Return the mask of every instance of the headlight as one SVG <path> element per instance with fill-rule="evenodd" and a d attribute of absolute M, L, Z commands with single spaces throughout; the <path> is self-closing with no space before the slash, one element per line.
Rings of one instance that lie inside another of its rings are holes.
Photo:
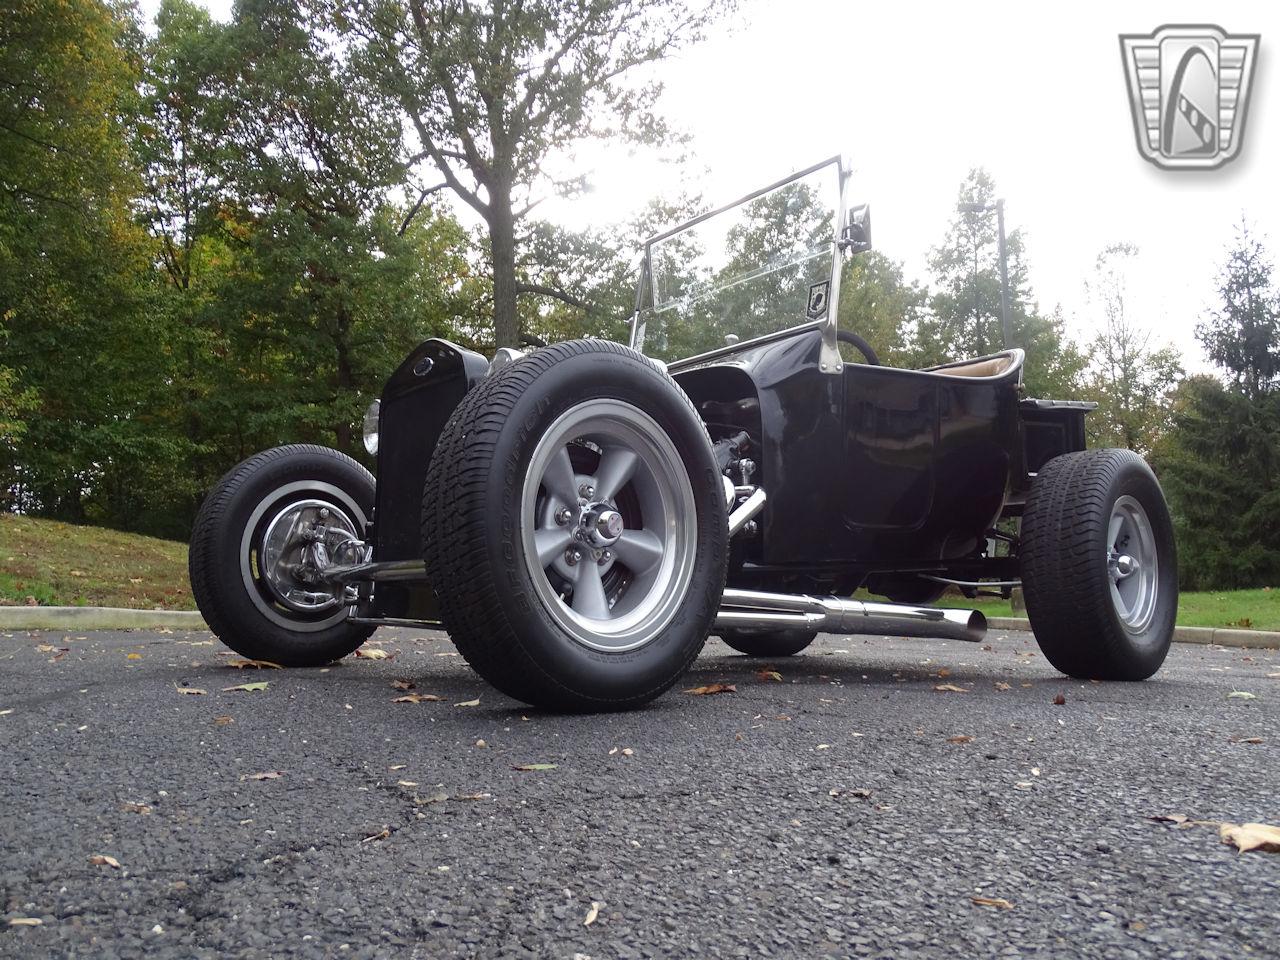
<path fill-rule="evenodd" d="M 380 400 L 374 399 L 368 408 L 365 414 L 363 422 L 363 444 L 370 455 L 376 455 L 378 451 L 380 407 Z"/>

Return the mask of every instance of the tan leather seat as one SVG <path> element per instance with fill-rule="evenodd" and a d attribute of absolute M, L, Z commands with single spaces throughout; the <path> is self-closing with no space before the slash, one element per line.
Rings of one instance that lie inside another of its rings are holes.
<path fill-rule="evenodd" d="M 1018 353 L 1015 351 L 995 356 L 966 362 L 929 368 L 927 372 L 948 376 L 976 378 L 994 377 L 1008 371 L 1018 358 Z"/>

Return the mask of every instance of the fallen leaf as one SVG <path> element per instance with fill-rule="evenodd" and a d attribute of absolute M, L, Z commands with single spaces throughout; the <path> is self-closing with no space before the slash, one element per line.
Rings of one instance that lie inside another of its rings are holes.
<path fill-rule="evenodd" d="M 124 812 L 130 812 L 137 813 L 141 815 L 150 815 L 152 811 L 152 807 L 148 804 L 137 802 L 123 802 L 119 808 Z"/>
<path fill-rule="evenodd" d="M 530 763 L 515 766 L 512 768 L 518 771 L 543 771 L 556 769 L 558 765 L 549 763 Z"/>
<path fill-rule="evenodd" d="M 390 659 L 391 655 L 385 650 L 378 648 L 372 648 L 366 649 L 362 647 L 356 650 L 355 654 L 357 658 L 375 660 L 383 660 Z"/>
<path fill-rule="evenodd" d="M 282 665 L 278 663 L 266 660 L 237 658 L 232 660 L 227 661 L 225 665 L 230 668 L 241 669 L 249 668 L 262 669 L 283 669 Z"/>
<path fill-rule="evenodd" d="M 392 703 L 409 703 L 438 702 L 443 701 L 441 697 L 431 694 L 407 694 L 403 696 L 394 698 Z"/>
<path fill-rule="evenodd" d="M 390 837 L 391 833 L 389 828 L 385 828 L 379 832 L 369 836 L 367 836 L 360 842 L 365 843 L 382 840 Z"/>
<path fill-rule="evenodd" d="M 8 921 L 8 925 L 13 926 L 37 926 L 42 925 L 43 921 L 39 918 L 29 917 L 21 917 L 17 918 L 13 918 Z"/>
<path fill-rule="evenodd" d="M 12 714 L 14 712 L 14 708 L 8 708 L 0 711 L 0 716 L 4 716 Z"/>
<path fill-rule="evenodd" d="M 601 905 L 598 901 L 592 901 L 590 908 L 584 920 L 584 926 L 589 926 L 595 922 L 598 917 Z"/>
<path fill-rule="evenodd" d="M 1237 738 L 1232 738 L 1230 742 L 1244 744 L 1261 744 L 1264 742 L 1263 738 L 1254 736 L 1255 737 Z"/>
<path fill-rule="evenodd" d="M 1012 689 L 1011 685 L 1006 682 L 998 681 L 994 683 L 995 690 L 1000 691 L 1007 691 Z"/>
<path fill-rule="evenodd" d="M 976 905 L 985 906 L 1007 910 L 1012 910 L 1014 906 L 1009 900 L 1002 898 L 993 898 L 981 896 L 973 896 L 969 899 Z"/>
<path fill-rule="evenodd" d="M 1191 819 L 1186 815 L 1182 814 L 1165 814 L 1161 815 L 1152 815 L 1145 818 L 1155 822 L 1165 822 L 1177 824 L 1182 824 L 1187 822 Z"/>
<path fill-rule="evenodd" d="M 732 684 L 714 683 L 684 690 L 685 693 L 695 695 L 709 695 L 725 693 L 736 693 L 736 686 Z"/>
<path fill-rule="evenodd" d="M 175 688 L 179 693 L 187 695 L 207 695 L 207 691 L 200 688 L 179 686 L 175 685 Z"/>
<path fill-rule="evenodd" d="M 774 670 L 762 669 L 755 674 L 759 680 L 766 681 L 783 682 L 783 677 L 778 671 Z"/>
<path fill-rule="evenodd" d="M 623 748 L 621 752 L 625 756 L 629 757 L 634 755 L 634 750 L 631 748 Z"/>
<path fill-rule="evenodd" d="M 214 716 L 213 721 L 215 725 L 228 725 L 234 723 L 234 720 L 231 716 L 225 715 Z"/>
<path fill-rule="evenodd" d="M 418 786 L 417 782 L 405 780 L 400 780 L 396 782 L 398 786 L 406 788 L 414 788 Z"/>
<path fill-rule="evenodd" d="M 491 797 L 491 793 L 478 793 L 462 795 L 456 795 L 453 799 L 460 800 L 477 801 L 487 799 Z"/>
<path fill-rule="evenodd" d="M 482 749 L 489 747 L 487 743 L 484 739 L 478 739 L 475 743 L 475 747 Z"/>
<path fill-rule="evenodd" d="M 40 643 L 36 647 L 37 652 L 46 653 L 54 652 L 58 648 L 51 644 L 45 643 Z"/>
<path fill-rule="evenodd" d="M 1053 699 L 1053 704 L 1056 705 L 1061 706 L 1066 704 L 1066 699 L 1064 694 L 1058 693 Z"/>
<path fill-rule="evenodd" d="M 1266 674 L 1267 678 L 1280 679 L 1280 672 L 1271 672 Z"/>
<path fill-rule="evenodd" d="M 818 750 L 826 750 L 830 749 L 831 745 L 823 743 L 817 745 L 816 748 Z"/>
<path fill-rule="evenodd" d="M 116 858 L 106 855 L 93 855 L 88 858 L 91 864 L 99 866 L 107 866 L 116 869 L 120 869 L 121 865 Z"/>
<path fill-rule="evenodd" d="M 1227 699 L 1252 700 L 1257 698 L 1256 694 L 1244 691 L 1236 691 L 1234 690 L 1227 694 Z"/>
<path fill-rule="evenodd" d="M 965 688 L 951 684 L 940 684 L 933 687 L 934 691 L 947 692 L 952 692 L 965 693 L 970 691 Z"/>
<path fill-rule="evenodd" d="M 391 771 L 398 771 L 406 768 L 408 764 L 396 764 L 392 765 L 387 768 Z"/>
<path fill-rule="evenodd" d="M 478 707 L 481 699 L 477 698 L 472 700 L 455 703 L 455 707 Z"/>
<path fill-rule="evenodd" d="M 958 744 L 963 744 L 973 742 L 973 737 L 969 735 L 955 735 L 947 739 L 947 743 Z"/>
<path fill-rule="evenodd" d="M 222 688 L 224 692 L 238 691 L 251 692 L 261 692 L 267 690 L 270 682 L 264 681 L 259 682 L 252 682 L 231 686 L 226 688 Z"/>
<path fill-rule="evenodd" d="M 1222 842 L 1235 845 L 1240 853 L 1256 850 L 1265 852 L 1280 853 L 1280 827 L 1259 823 L 1246 823 L 1241 825 L 1222 823 L 1220 827 L 1220 837 Z"/>
<path fill-rule="evenodd" d="M 945 678 L 950 676 L 951 672 L 949 668 L 944 667 L 939 669 L 936 675 L 939 678 Z"/>
<path fill-rule="evenodd" d="M 283 771 L 275 770 L 243 775 L 240 778 L 241 781 L 258 781 L 279 779 L 284 775 Z"/>
<path fill-rule="evenodd" d="M 131 652 L 126 655 L 126 660 L 138 660 L 142 659 L 141 653 Z"/>
<path fill-rule="evenodd" d="M 132 584 L 139 584 L 143 582 L 141 578 L 136 578 L 130 577 L 128 581 Z"/>
<path fill-rule="evenodd" d="M 392 681 L 390 685 L 395 689 L 402 690 L 409 690 L 414 689 L 416 685 L 413 681 L 406 679 L 397 679 Z"/>

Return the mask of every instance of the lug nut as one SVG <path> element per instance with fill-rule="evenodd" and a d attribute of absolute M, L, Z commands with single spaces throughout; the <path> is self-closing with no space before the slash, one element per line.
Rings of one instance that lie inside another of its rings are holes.
<path fill-rule="evenodd" d="M 564 558 L 566 563 L 570 566 L 575 566 L 581 557 L 581 553 L 577 548 L 572 548 L 567 550 Z"/>
<path fill-rule="evenodd" d="M 597 557 L 597 562 L 602 565 L 607 563 L 613 559 L 611 552 L 607 550 L 602 550 Z"/>
<path fill-rule="evenodd" d="M 587 483 L 584 483 L 579 486 L 579 495 L 584 498 L 589 500 L 594 496 L 595 490 L 591 484 Z"/>
<path fill-rule="evenodd" d="M 562 507 L 555 512 L 554 518 L 556 523 L 561 526 L 567 525 L 570 521 L 572 517 L 572 511 L 567 507 Z"/>

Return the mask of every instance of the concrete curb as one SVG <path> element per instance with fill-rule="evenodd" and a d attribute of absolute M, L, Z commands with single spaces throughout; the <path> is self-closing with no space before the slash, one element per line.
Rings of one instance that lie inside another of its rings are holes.
<path fill-rule="evenodd" d="M 0 606 L 0 630 L 91 630 L 172 628 L 194 631 L 208 630 L 207 625 L 199 613 L 194 611 L 136 610 L 118 608 L 78 607 Z M 1177 642 L 1244 648 L 1280 649 L 1280 632 L 1178 626 L 1174 638 Z M 987 621 L 990 629 L 1030 631 L 1030 623 L 1027 619 L 992 617 Z"/>
<path fill-rule="evenodd" d="M 0 606 L 0 630 L 82 630 L 178 628 L 193 631 L 205 631 L 208 627 L 201 615 L 194 611 L 140 610 L 119 608 L 85 607 Z"/>
<path fill-rule="evenodd" d="M 1280 649 L 1280 632 L 1243 630 L 1239 629 L 1177 626 L 1173 637 L 1176 642 L 1207 645 L 1212 644 L 1229 647 L 1269 649 Z M 987 620 L 990 629 L 1030 631 L 1030 620 L 1013 618 L 992 617 Z"/>

